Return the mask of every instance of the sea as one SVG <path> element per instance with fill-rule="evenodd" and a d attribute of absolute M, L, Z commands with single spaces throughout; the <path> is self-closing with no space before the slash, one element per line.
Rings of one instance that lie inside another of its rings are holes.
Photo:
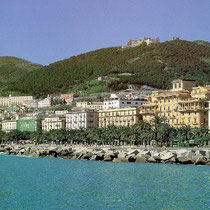
<path fill-rule="evenodd" d="M 0 209 L 28 209 L 38 210 L 45 209 L 127 209 L 199 209 L 210 209 L 210 166 L 181 165 L 143 163 L 122 163 L 64 159 L 48 158 L 35 158 L 0 155 Z"/>

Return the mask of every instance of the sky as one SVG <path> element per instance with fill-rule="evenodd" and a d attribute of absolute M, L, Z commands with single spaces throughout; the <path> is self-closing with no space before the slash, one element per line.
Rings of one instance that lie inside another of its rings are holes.
<path fill-rule="evenodd" d="M 159 37 L 161 42 L 172 39 L 175 36 L 188 41 L 201 40 L 210 41 L 210 0 L 0 0 L 0 56 L 14 56 L 45 65 L 68 58 L 75 55 L 102 48 L 125 45 L 127 40 L 132 39 L 140 39 L 143 37 L 149 37 L 154 38 Z"/>

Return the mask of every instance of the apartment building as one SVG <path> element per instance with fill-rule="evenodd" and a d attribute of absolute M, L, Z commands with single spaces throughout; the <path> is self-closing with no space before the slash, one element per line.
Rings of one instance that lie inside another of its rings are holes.
<path fill-rule="evenodd" d="M 65 118 L 61 118 L 56 116 L 54 117 L 47 117 L 43 120 L 42 121 L 42 130 L 46 132 L 51 131 L 49 130 L 65 129 Z"/>
<path fill-rule="evenodd" d="M 68 112 L 68 110 L 56 110 L 55 113 L 56 116 L 65 116 Z"/>
<path fill-rule="evenodd" d="M 186 125 L 193 127 L 206 127 L 208 124 L 208 114 L 206 108 L 208 107 L 208 103 L 210 91 L 210 87 L 207 86 L 203 87 L 195 87 L 195 80 L 175 80 L 172 82 L 173 86 L 172 90 L 163 92 L 159 92 L 152 94 L 149 98 L 149 103 L 144 105 L 140 108 L 140 112 L 143 117 L 143 120 L 150 122 L 156 114 L 165 117 L 167 122 L 171 125 L 178 127 Z"/>
<path fill-rule="evenodd" d="M 137 123 L 141 118 L 140 112 L 140 108 L 134 107 L 129 107 L 125 108 L 117 109 L 99 110 L 99 127 L 107 127 L 112 125 L 117 126 L 131 126 Z"/>
<path fill-rule="evenodd" d="M 114 109 L 118 109 L 128 107 L 140 107 L 142 104 L 147 103 L 147 100 L 142 98 L 143 99 L 136 99 L 120 98 L 112 98 L 108 99 L 105 99 L 104 104 L 104 108 L 105 110 Z"/>
<path fill-rule="evenodd" d="M 70 113 L 66 115 L 66 129 L 68 130 L 72 129 L 89 128 L 94 127 L 98 127 L 98 113 L 94 110 L 86 109 L 82 109 L 84 110 L 70 112 Z"/>
<path fill-rule="evenodd" d="M 208 111 L 208 128 L 210 131 L 210 101 L 208 101 L 208 105 L 209 104 L 207 108 L 206 108 Z"/>
<path fill-rule="evenodd" d="M 13 130 L 16 130 L 17 128 L 17 121 L 15 120 L 4 120 L 6 121 L 2 121 L 2 131 L 3 131 L 7 133 Z"/>
<path fill-rule="evenodd" d="M 42 100 L 38 101 L 38 108 L 45 108 L 53 106 L 52 105 L 52 98 L 50 97 L 48 97 Z"/>
<path fill-rule="evenodd" d="M 41 121 L 38 119 L 24 119 L 26 118 L 17 120 L 17 130 L 21 131 L 36 132 L 36 131 L 41 130 Z"/>
<path fill-rule="evenodd" d="M 104 109 L 104 102 L 77 102 L 76 105 L 77 108 L 88 109 L 100 110 Z"/>
<path fill-rule="evenodd" d="M 26 101 L 30 101 L 33 100 L 33 96 L 11 96 L 11 95 L 8 97 L 0 97 L 0 106 L 11 106 L 20 105 L 24 105 L 22 104 Z"/>

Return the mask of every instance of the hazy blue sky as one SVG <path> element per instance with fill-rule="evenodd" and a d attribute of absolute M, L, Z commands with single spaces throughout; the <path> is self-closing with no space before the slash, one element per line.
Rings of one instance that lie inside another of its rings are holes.
<path fill-rule="evenodd" d="M 150 37 L 160 37 L 160 41 L 171 40 L 174 35 L 186 40 L 203 40 L 210 41 L 210 0 L 1 0 L 0 9 L 0 56 L 17 56 L 36 63 L 47 64 L 70 57 L 70 56 L 97 49 L 107 47 L 124 45 L 128 39 L 139 39 L 145 36 Z"/>

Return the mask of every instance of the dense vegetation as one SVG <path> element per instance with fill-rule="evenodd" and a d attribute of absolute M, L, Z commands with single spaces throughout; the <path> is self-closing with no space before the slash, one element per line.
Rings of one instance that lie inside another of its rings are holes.
<path fill-rule="evenodd" d="M 193 42 L 181 40 L 174 40 L 149 45 L 143 44 L 137 47 L 131 48 L 112 47 L 98 50 L 75 56 L 65 60 L 53 63 L 38 70 L 30 72 L 27 76 L 22 77 L 17 81 L 10 83 L 9 89 L 18 92 L 40 96 L 50 93 L 69 92 L 77 92 L 81 91 L 89 93 L 111 90 L 117 90 L 126 88 L 128 83 L 139 86 L 144 84 L 149 86 L 166 89 L 170 87 L 170 84 L 173 79 L 182 78 L 195 79 L 198 85 L 210 84 L 210 43 L 202 41 L 197 41 Z M 107 81 L 103 82 L 95 81 L 100 76 L 108 76 Z M 132 75 L 119 75 L 122 73 L 129 73 Z"/>
<path fill-rule="evenodd" d="M 107 128 L 95 128 L 75 130 L 71 130 L 67 131 L 63 129 L 59 130 L 54 130 L 47 132 L 21 132 L 17 130 L 12 131 L 9 133 L 5 133 L 2 131 L 0 131 L 0 142 L 18 142 L 21 140 L 29 140 L 33 141 L 38 144 L 43 143 L 58 143 L 67 144 L 65 143 L 74 144 L 85 144 L 114 145 L 112 144 L 121 145 L 127 144 L 144 145 L 150 145 L 151 141 L 155 139 L 157 146 L 170 146 L 174 145 L 183 146 L 188 146 L 201 145 L 208 143 L 210 136 L 209 130 L 206 128 L 198 129 L 200 128 L 191 128 L 188 126 L 184 126 L 179 128 L 175 128 L 165 123 L 163 118 L 156 116 L 153 121 L 151 125 L 143 121 L 137 124 L 132 127 L 116 127 L 112 126 Z"/>
<path fill-rule="evenodd" d="M 7 87 L 8 83 L 14 83 L 20 78 L 26 76 L 26 74 L 37 69 L 39 69 L 43 66 L 42 65 L 29 62 L 25 60 L 18 58 L 14 57 L 0 56 L 0 95 L 8 95 Z"/>

